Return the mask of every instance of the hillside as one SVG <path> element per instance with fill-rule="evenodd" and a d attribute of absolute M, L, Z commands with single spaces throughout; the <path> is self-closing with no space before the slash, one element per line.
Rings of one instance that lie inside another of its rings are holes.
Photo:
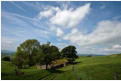
<path fill-rule="evenodd" d="M 13 56 L 15 52 L 13 51 L 5 50 L 1 50 L 1 56 Z"/>
<path fill-rule="evenodd" d="M 93 80 L 114 80 L 114 73 L 117 72 L 118 74 L 118 79 L 120 79 L 121 81 L 121 54 L 115 54 L 117 55 L 101 56 L 95 56 L 91 57 L 81 56 L 75 61 L 78 63 L 73 66 L 74 65 L 69 65 L 59 69 L 52 71 L 54 70 L 42 70 L 36 69 L 36 67 L 35 66 L 27 69 L 22 69 L 20 70 L 24 72 L 24 75 L 16 76 L 15 77 L 14 69 L 17 68 L 10 63 L 12 62 L 8 62 L 2 61 L 1 66 L 2 67 L 1 70 L 1 79 L 11 80 L 15 79 L 19 79 L 34 80 L 45 79 L 52 80 L 50 79 L 61 80 L 76 80 L 80 79 L 84 80 L 88 79 Z M 73 71 L 72 69 L 73 67 Z"/>

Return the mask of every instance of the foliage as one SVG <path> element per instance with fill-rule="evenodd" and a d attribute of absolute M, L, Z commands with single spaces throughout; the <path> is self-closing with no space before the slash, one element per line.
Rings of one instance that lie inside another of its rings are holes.
<path fill-rule="evenodd" d="M 41 47 L 41 48 L 43 52 L 43 54 L 41 58 L 42 58 L 41 63 L 41 64 L 45 64 L 46 65 L 46 69 L 48 69 L 48 65 L 52 63 L 52 61 L 57 60 L 55 59 L 59 59 L 60 55 L 59 49 L 55 46 L 49 44 L 51 43 L 49 41 L 47 44 L 43 44 Z"/>
<path fill-rule="evenodd" d="M 34 39 L 29 39 L 31 40 L 27 40 L 21 44 L 20 45 L 17 49 L 17 53 L 16 51 L 14 59 L 14 64 L 16 64 L 19 68 L 23 68 L 22 67 L 27 65 L 31 66 L 35 64 L 36 62 L 35 56 L 36 57 L 38 52 L 40 49 L 40 45 L 38 41 Z"/>
<path fill-rule="evenodd" d="M 40 43 L 35 39 L 31 39 L 24 41 L 17 49 L 17 51 L 14 56 L 13 63 L 19 67 L 17 68 L 24 68 L 28 66 L 32 66 L 36 64 L 45 65 L 46 65 L 46 70 L 48 66 L 49 65 L 53 62 L 51 61 L 53 61 L 57 59 L 60 59 L 61 57 L 61 55 L 59 51 L 58 47 L 55 46 L 50 44 L 50 42 L 46 43 L 47 44 L 40 45 Z M 67 46 L 69 47 L 65 47 L 61 52 L 63 57 L 65 57 L 69 60 L 68 61 L 72 63 L 77 57 L 76 52 L 77 54 L 76 49 L 76 47 L 74 46 Z"/>
<path fill-rule="evenodd" d="M 10 59 L 11 61 L 10 56 L 6 56 L 2 57 L 2 60 L 5 61 L 10 61 Z"/>
<path fill-rule="evenodd" d="M 72 62 L 79 56 L 75 55 L 77 54 L 76 47 L 74 46 L 68 46 L 64 48 L 63 48 L 61 52 L 62 56 L 66 58 L 67 58 L 70 63 L 74 63 Z"/>

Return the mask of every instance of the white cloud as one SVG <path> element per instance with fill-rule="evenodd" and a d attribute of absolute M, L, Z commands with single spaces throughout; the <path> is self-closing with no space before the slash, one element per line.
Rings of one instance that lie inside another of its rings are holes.
<path fill-rule="evenodd" d="M 59 8 L 57 7 L 46 7 L 45 6 L 44 11 L 40 11 L 39 15 L 39 19 L 43 18 L 41 17 L 46 17 L 47 18 L 53 15 L 54 13 L 55 12 L 59 10 Z"/>
<path fill-rule="evenodd" d="M 111 49 L 107 48 L 103 50 L 106 52 L 113 53 L 118 53 L 116 52 L 121 53 L 121 50 L 120 49 L 116 49 L 110 48 Z"/>
<path fill-rule="evenodd" d="M 111 48 L 120 49 L 121 47 L 121 45 L 117 45 L 119 44 L 115 45 Z"/>
<path fill-rule="evenodd" d="M 92 32 L 88 34 L 84 34 L 84 33 L 78 31 L 78 29 L 74 29 L 69 33 L 62 38 L 65 40 L 70 40 L 72 42 L 77 44 L 81 46 L 83 45 L 87 45 L 100 44 L 105 44 L 105 41 L 108 45 L 108 43 L 112 43 L 115 42 L 115 39 L 118 39 L 116 40 L 118 43 L 121 41 L 121 30 L 120 32 L 121 28 L 121 22 L 111 21 L 106 20 L 108 21 L 103 21 L 99 22 L 96 29 Z"/>
<path fill-rule="evenodd" d="M 56 27 L 52 26 L 54 27 L 50 27 L 51 32 L 52 31 L 56 30 Z"/>
<path fill-rule="evenodd" d="M 67 9 L 62 10 L 58 9 L 56 13 L 57 14 L 53 16 L 50 20 L 51 23 L 54 24 L 61 26 L 68 27 L 73 27 L 80 23 L 80 20 L 81 22 L 88 13 L 89 13 L 90 9 L 90 4 L 88 3 L 89 4 L 85 4 L 85 5 L 75 9 L 76 10 L 70 9 L 67 10 Z"/>
<path fill-rule="evenodd" d="M 40 17 L 44 17 L 42 16 L 47 17 L 48 17 L 52 15 L 53 15 L 53 10 L 49 10 L 41 12 L 40 13 Z"/>
<path fill-rule="evenodd" d="M 117 53 L 121 53 L 121 45 L 115 44 L 117 45 L 114 45 L 110 48 L 106 48 L 105 47 L 104 52 Z"/>
<path fill-rule="evenodd" d="M 57 32 L 56 35 L 58 36 L 62 36 L 64 34 L 62 30 L 59 28 L 57 28 Z"/>
<path fill-rule="evenodd" d="M 76 28 L 71 31 L 72 33 L 73 34 L 78 32 L 78 30 Z"/>

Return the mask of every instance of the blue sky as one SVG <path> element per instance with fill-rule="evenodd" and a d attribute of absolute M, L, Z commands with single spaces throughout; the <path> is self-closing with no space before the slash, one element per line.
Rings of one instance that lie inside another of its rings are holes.
<path fill-rule="evenodd" d="M 1 14 L 2 22 L 2 37 L 1 42 L 2 42 L 1 46 L 2 50 L 8 50 L 15 51 L 17 47 L 18 46 L 24 41 L 28 39 L 37 39 L 40 43 L 41 44 L 45 43 L 49 41 L 54 45 L 58 46 L 60 50 L 64 47 L 70 45 L 75 45 L 77 48 L 78 53 L 95 54 L 104 54 L 121 53 L 121 2 L 116 1 L 116 2 L 109 1 L 99 2 L 92 1 L 94 2 L 86 1 L 85 2 L 79 1 L 68 1 L 62 2 L 49 1 L 51 2 L 43 1 L 29 1 L 31 2 L 23 1 L 19 2 L 18 0 L 17 2 L 11 1 L 2 1 L 2 11 L 1 9 L 2 16 Z"/>

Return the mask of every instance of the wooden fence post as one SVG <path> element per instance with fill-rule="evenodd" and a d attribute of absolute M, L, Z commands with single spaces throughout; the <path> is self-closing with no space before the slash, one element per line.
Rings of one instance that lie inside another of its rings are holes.
<path fill-rule="evenodd" d="M 87 79 L 88 81 L 89 79 L 89 77 L 88 70 L 86 71 Z"/>
<path fill-rule="evenodd" d="M 114 80 L 118 80 L 118 73 L 116 72 L 114 72 Z"/>
<path fill-rule="evenodd" d="M 72 66 L 72 71 L 74 71 L 75 67 L 74 68 L 74 63 Z"/>

